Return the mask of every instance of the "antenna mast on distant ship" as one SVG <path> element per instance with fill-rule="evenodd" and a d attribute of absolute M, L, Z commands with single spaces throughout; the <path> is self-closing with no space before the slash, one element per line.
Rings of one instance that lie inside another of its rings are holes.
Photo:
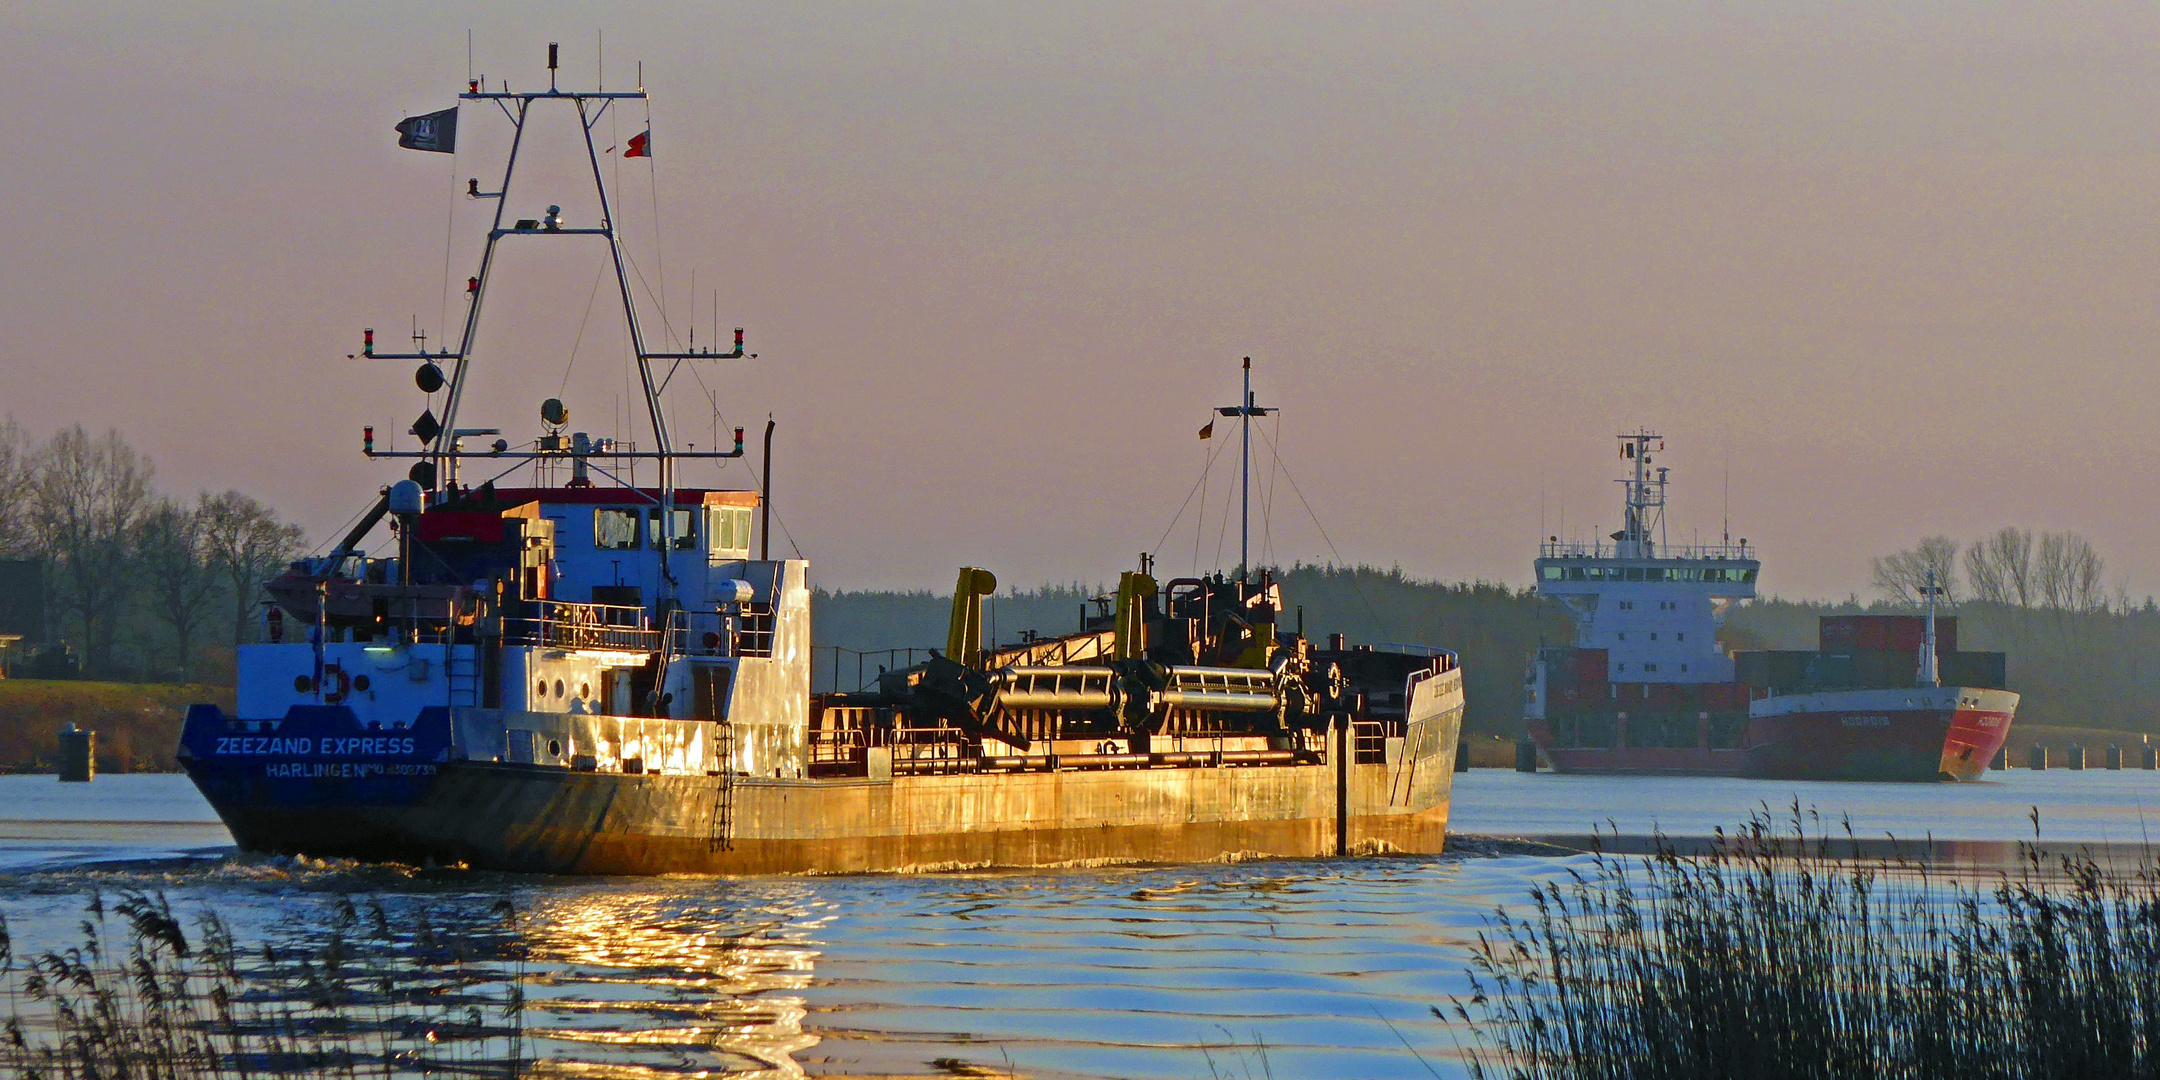
<path fill-rule="evenodd" d="M 1666 541 L 1664 514 L 1667 468 L 1653 467 L 1652 451 L 1663 452 L 1663 436 L 1644 429 L 1619 435 L 1622 457 L 1632 459 L 1632 476 L 1621 481 L 1625 490 L 1625 525 L 1611 537 L 1616 543 L 1616 556 L 1622 558 L 1654 558 Z"/>

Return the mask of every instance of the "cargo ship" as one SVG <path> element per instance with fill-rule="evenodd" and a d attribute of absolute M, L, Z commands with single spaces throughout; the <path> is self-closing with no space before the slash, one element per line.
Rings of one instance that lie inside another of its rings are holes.
<path fill-rule="evenodd" d="M 455 345 L 379 351 L 370 329 L 353 359 L 413 364 L 428 405 L 410 430 L 417 448 L 378 447 L 368 427 L 361 448 L 369 460 L 410 462 L 327 555 L 295 563 L 268 585 L 267 642 L 240 647 L 237 708 L 190 707 L 178 759 L 244 850 L 570 874 L 844 872 L 1194 861 L 1442 849 L 1463 698 L 1457 657 L 1443 649 L 1312 641 L 1285 623 L 1282 589 L 1264 570 L 1157 581 L 1146 558 L 1076 633 L 1004 644 L 984 641 L 982 601 L 997 585 L 987 569 L 960 570 L 945 648 L 850 693 L 811 693 L 809 562 L 770 556 L 769 491 L 685 484 L 682 470 L 745 456 L 742 428 L 729 448 L 677 448 L 661 396 L 676 367 L 752 359 L 737 328 L 732 348 L 649 348 L 592 132 L 601 115 L 644 92 L 558 91 L 551 45 L 548 90 L 520 93 L 471 81 L 461 101 L 511 123 L 509 159 L 494 191 L 468 180 L 465 195 L 495 205 Z M 644 390 L 647 446 L 573 431 L 566 401 L 546 399 L 529 439 L 514 444 L 495 427 L 461 427 L 483 304 L 495 286 L 501 245 L 603 244 L 615 266 L 631 366 Z M 581 128 L 599 216 L 577 223 L 515 181 L 527 129 L 550 116 Z M 400 124 L 401 146 L 448 152 L 457 133 L 455 108 Z M 1247 372 L 1245 398 L 1218 412 L 1249 422 L 1257 414 Z M 395 543 L 368 545 L 384 525 Z"/>
<path fill-rule="evenodd" d="M 1823 616 L 1817 651 L 1725 651 L 1717 636 L 1728 606 L 1755 597 L 1761 559 L 1746 540 L 1674 547 L 1664 542 L 1667 469 L 1654 463 L 1665 443 L 1657 433 L 1641 430 L 1620 436 L 1621 457 L 1633 466 L 1623 480 L 1623 526 L 1608 538 L 1585 544 L 1546 538 L 1535 564 L 1537 594 L 1560 601 L 1574 618 L 1574 645 L 1540 648 L 1529 665 L 1525 688 L 1525 728 L 1551 766 L 1565 773 L 1696 774 L 1793 779 L 1900 780 L 1977 779 L 2004 743 L 2019 697 L 2007 688 L 2003 653 L 1957 651 L 1957 619 L 1935 614 L 1935 587 L 1928 585 L 1924 614 Z"/>

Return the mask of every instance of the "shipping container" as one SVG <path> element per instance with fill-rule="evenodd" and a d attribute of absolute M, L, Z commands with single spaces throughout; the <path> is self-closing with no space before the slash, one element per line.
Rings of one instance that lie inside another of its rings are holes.
<path fill-rule="evenodd" d="M 1823 652 L 1842 652 L 1858 650 L 1898 650 L 1917 651 L 1925 639 L 1925 617 L 1920 615 L 1851 615 L 1847 616 L 1822 616 L 1819 620 L 1819 646 Z M 1937 646 L 1939 654 L 1957 651 L 1957 617 L 1938 615 L 1937 620 Z"/>
<path fill-rule="evenodd" d="M 1940 657 L 1938 665 L 1941 684 L 1979 688 L 2007 689 L 2006 666 L 2006 654 L 1999 652 L 1955 652 Z"/>

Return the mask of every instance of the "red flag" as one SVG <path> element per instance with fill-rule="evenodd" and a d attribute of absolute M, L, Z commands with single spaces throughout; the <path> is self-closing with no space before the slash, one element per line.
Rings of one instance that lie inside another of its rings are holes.
<path fill-rule="evenodd" d="M 634 157 L 651 157 L 650 138 L 650 133 L 649 129 L 634 136 L 629 140 L 623 156 L 627 158 Z"/>

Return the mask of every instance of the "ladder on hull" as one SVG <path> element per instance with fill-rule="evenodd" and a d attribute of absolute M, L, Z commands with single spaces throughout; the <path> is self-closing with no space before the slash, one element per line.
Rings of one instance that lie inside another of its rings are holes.
<path fill-rule="evenodd" d="M 455 645 L 445 648 L 444 673 L 447 686 L 447 704 L 453 707 L 478 707 L 481 703 L 481 681 L 477 649 L 462 653 Z"/>
<path fill-rule="evenodd" d="M 735 738 L 731 723 L 725 719 L 716 719 L 714 725 L 716 771 L 712 788 L 713 804 L 708 826 L 708 851 L 715 852 L 732 850 L 732 817 L 733 805 Z"/>

